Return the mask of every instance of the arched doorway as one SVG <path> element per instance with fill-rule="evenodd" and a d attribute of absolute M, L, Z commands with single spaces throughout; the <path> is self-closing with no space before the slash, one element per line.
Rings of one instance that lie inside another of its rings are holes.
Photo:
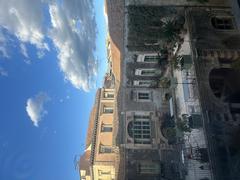
<path fill-rule="evenodd" d="M 210 72 L 209 77 L 209 83 L 212 91 L 215 96 L 224 102 L 229 103 L 240 103 L 240 71 L 230 68 L 221 68 L 217 69 L 214 69 Z"/>
<path fill-rule="evenodd" d="M 240 120 L 240 70 L 238 70 L 230 68 L 220 68 L 218 69 L 214 69 L 210 72 L 209 77 L 209 83 L 212 91 L 215 96 L 228 106 L 232 117 L 233 121 L 239 122 Z M 227 114 L 225 114 L 226 118 L 224 119 L 228 120 Z"/>

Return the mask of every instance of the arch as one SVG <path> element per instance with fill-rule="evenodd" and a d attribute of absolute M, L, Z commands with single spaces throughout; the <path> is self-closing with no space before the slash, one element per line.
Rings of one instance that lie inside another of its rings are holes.
<path fill-rule="evenodd" d="M 142 120 L 134 120 L 129 122 L 127 128 L 128 135 L 133 139 L 135 144 L 151 144 L 151 126 L 150 121 Z"/>
<path fill-rule="evenodd" d="M 209 81 L 210 87 L 212 91 L 216 98 L 220 99 L 222 102 L 235 103 L 240 103 L 240 71 L 230 68 L 217 68 L 213 69 L 212 69 L 209 74 Z"/>
<path fill-rule="evenodd" d="M 127 129 L 128 134 L 132 139 L 133 137 L 133 123 L 131 120 L 128 124 Z"/>

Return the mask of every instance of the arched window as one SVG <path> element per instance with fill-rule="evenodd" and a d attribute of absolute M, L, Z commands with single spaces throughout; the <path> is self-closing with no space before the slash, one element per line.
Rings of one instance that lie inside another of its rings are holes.
<path fill-rule="evenodd" d="M 134 143 L 139 144 L 151 144 L 151 132 L 150 117 L 145 115 L 134 115 L 134 120 L 130 122 L 129 121 L 128 128 L 128 132 L 129 136 L 133 138 L 134 139 Z"/>
<path fill-rule="evenodd" d="M 234 29 L 234 27 L 233 18 L 231 17 L 213 17 L 211 20 L 211 22 L 214 28 L 222 30 L 230 30 Z"/>

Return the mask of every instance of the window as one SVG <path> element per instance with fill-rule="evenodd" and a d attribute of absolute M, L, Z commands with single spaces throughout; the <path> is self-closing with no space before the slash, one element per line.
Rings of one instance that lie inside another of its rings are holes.
<path fill-rule="evenodd" d="M 137 62 L 141 62 L 152 63 L 158 63 L 160 59 L 160 56 L 156 54 L 149 54 L 145 55 L 141 54 L 143 55 L 138 55 L 137 58 Z"/>
<path fill-rule="evenodd" d="M 135 75 L 144 76 L 155 76 L 156 74 L 156 69 L 136 69 L 135 71 Z"/>
<path fill-rule="evenodd" d="M 159 174 L 160 172 L 160 164 L 152 162 L 141 162 L 139 165 L 139 173 L 142 174 Z"/>
<path fill-rule="evenodd" d="M 104 92 L 104 98 L 114 98 L 114 93 L 112 92 Z"/>
<path fill-rule="evenodd" d="M 99 170 L 98 171 L 99 176 L 102 176 L 111 175 L 111 171 L 107 171 Z"/>
<path fill-rule="evenodd" d="M 152 85 L 153 83 L 153 81 L 151 80 L 136 80 L 133 82 L 134 86 L 148 87 Z"/>
<path fill-rule="evenodd" d="M 138 92 L 138 100 L 149 100 L 150 98 L 150 93 L 148 92 Z"/>
<path fill-rule="evenodd" d="M 80 170 L 80 175 L 82 176 L 86 176 L 86 170 Z"/>
<path fill-rule="evenodd" d="M 128 132 L 129 136 L 133 138 L 134 139 L 134 143 L 139 144 L 151 144 L 151 131 L 150 120 L 150 116 L 146 115 L 134 115 L 134 120 L 129 123 L 128 126 Z"/>
<path fill-rule="evenodd" d="M 212 24 L 214 28 L 222 30 L 229 30 L 234 29 L 234 27 L 233 18 L 231 17 L 215 17 L 211 19 L 212 23 Z"/>
<path fill-rule="evenodd" d="M 99 152 L 102 153 L 112 153 L 113 151 L 111 146 L 100 145 L 100 147 Z"/>
<path fill-rule="evenodd" d="M 113 107 L 109 107 L 105 106 L 103 108 L 103 113 L 108 114 L 112 114 L 113 112 Z"/>
<path fill-rule="evenodd" d="M 155 63 L 159 62 L 160 58 L 160 56 L 154 55 L 156 56 L 151 55 L 153 56 L 147 55 L 144 57 L 144 62 Z"/>
<path fill-rule="evenodd" d="M 239 121 L 240 119 L 240 114 L 238 113 L 232 113 L 233 122 L 234 121 Z"/>
<path fill-rule="evenodd" d="M 141 75 L 146 76 L 151 76 L 155 74 L 155 70 L 151 69 L 146 69 L 141 71 Z"/>
<path fill-rule="evenodd" d="M 101 132 L 112 132 L 112 125 L 110 124 L 102 124 L 101 128 Z"/>

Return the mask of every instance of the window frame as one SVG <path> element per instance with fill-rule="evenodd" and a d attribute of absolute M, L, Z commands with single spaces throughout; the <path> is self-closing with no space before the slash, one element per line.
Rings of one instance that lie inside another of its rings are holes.
<path fill-rule="evenodd" d="M 147 63 L 158 63 L 160 60 L 160 56 L 156 55 L 145 55 L 144 58 L 144 62 Z M 149 59 L 151 61 L 146 61 L 146 59 Z"/>
<path fill-rule="evenodd" d="M 108 124 L 102 123 L 101 128 L 101 132 L 105 133 L 110 132 L 114 131 L 113 130 L 113 128 L 112 124 Z M 110 131 L 108 130 L 111 129 Z M 106 130 L 106 128 L 107 128 L 107 129 Z M 104 131 L 104 129 L 105 129 L 105 130 Z"/>
<path fill-rule="evenodd" d="M 152 80 L 134 80 L 133 83 L 134 86 L 145 87 L 149 87 L 155 82 Z M 143 84 L 140 84 L 141 83 Z"/>
<path fill-rule="evenodd" d="M 113 148 L 111 146 L 105 145 L 100 144 L 99 147 L 99 153 L 103 153 L 108 154 L 113 153 Z"/>
<path fill-rule="evenodd" d="M 220 31 L 232 31 L 236 29 L 236 25 L 234 19 L 234 17 L 232 16 L 215 16 L 211 18 L 210 22 L 213 28 Z M 217 22 L 219 21 L 223 21 L 221 23 Z M 228 21 L 231 23 L 226 23 Z M 226 28 L 229 26 L 231 28 Z"/>
<path fill-rule="evenodd" d="M 148 92 L 137 92 L 138 100 L 149 100 L 150 98 L 150 93 Z"/>
<path fill-rule="evenodd" d="M 157 69 L 155 68 L 137 68 L 139 69 L 135 69 L 135 75 L 138 76 L 148 76 L 149 77 L 156 76 L 156 73 Z M 144 71 L 148 71 L 152 73 L 143 74 Z"/>
<path fill-rule="evenodd" d="M 140 145 L 142 144 L 149 145 L 153 142 L 151 142 L 152 138 L 151 119 L 150 113 L 149 115 L 141 114 L 135 114 L 133 115 L 133 119 L 128 125 L 128 134 L 133 140 L 135 145 L 136 144 Z"/>
<path fill-rule="evenodd" d="M 111 175 L 111 170 L 106 171 L 102 170 L 98 170 L 98 175 L 101 176 L 107 176 Z"/>
<path fill-rule="evenodd" d="M 105 106 L 107 105 L 103 106 L 103 114 L 113 114 L 114 113 L 114 109 L 113 106 Z M 109 112 L 109 110 L 110 110 L 110 111 Z"/>
<path fill-rule="evenodd" d="M 160 56 L 157 54 L 144 54 L 142 55 L 138 55 L 137 60 L 137 62 L 152 63 L 158 63 L 160 60 Z M 145 57 L 149 57 L 148 58 L 153 60 L 150 61 L 146 61 L 147 58 Z"/>
<path fill-rule="evenodd" d="M 106 91 L 103 93 L 103 97 L 107 99 L 114 99 L 114 92 Z M 109 95 L 110 95 L 110 96 L 109 97 Z"/>
<path fill-rule="evenodd" d="M 139 90 L 135 91 L 135 93 L 136 94 L 134 98 L 135 101 L 142 102 L 151 102 L 152 100 L 152 91 L 150 91 L 144 90 L 146 91 L 142 90 Z"/>

